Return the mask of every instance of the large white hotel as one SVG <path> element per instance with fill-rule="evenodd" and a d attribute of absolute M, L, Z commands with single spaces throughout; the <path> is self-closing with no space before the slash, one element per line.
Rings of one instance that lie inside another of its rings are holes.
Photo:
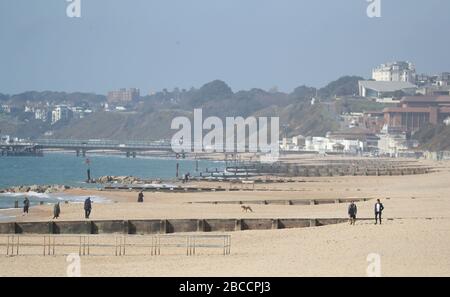
<path fill-rule="evenodd" d="M 394 62 L 390 63 L 383 64 L 372 70 L 372 79 L 376 81 L 384 81 L 403 82 L 407 82 L 415 84 L 416 77 L 416 73 L 415 64 L 408 62 Z"/>

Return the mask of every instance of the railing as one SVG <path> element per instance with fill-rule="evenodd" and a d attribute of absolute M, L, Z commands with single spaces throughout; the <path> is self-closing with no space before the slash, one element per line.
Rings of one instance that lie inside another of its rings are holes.
<path fill-rule="evenodd" d="M 77 253 L 81 256 L 154 256 L 164 254 L 185 254 L 188 256 L 196 255 L 199 251 L 212 250 L 218 251 L 224 255 L 229 255 L 231 250 L 231 235 L 19 235 L 16 234 L 12 235 L 0 235 L 0 248 L 4 251 L 6 256 L 33 255 L 51 256 L 60 255 L 65 255 Z"/>
<path fill-rule="evenodd" d="M 152 141 L 140 141 L 122 142 L 110 140 L 62 140 L 42 139 L 38 139 L 35 144 L 40 146 L 47 147 L 94 147 L 100 148 L 104 147 L 125 148 L 170 148 L 171 146 L 170 142 Z"/>

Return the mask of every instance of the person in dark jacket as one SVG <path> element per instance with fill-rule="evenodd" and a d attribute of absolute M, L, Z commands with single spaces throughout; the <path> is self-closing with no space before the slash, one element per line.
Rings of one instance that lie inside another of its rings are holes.
<path fill-rule="evenodd" d="M 140 203 L 144 202 L 144 195 L 142 190 L 138 195 L 138 200 L 136 200 Z"/>
<path fill-rule="evenodd" d="M 348 208 L 348 213 L 349 217 L 350 225 L 355 225 L 357 212 L 357 207 L 353 200 Z"/>
<path fill-rule="evenodd" d="M 28 197 L 25 197 L 23 204 L 24 205 L 23 210 L 23 214 L 27 213 L 28 215 L 30 204 L 30 199 L 29 201 Z"/>
<path fill-rule="evenodd" d="M 380 225 L 382 222 L 382 211 L 384 210 L 384 206 L 383 205 L 378 198 L 374 208 L 375 214 L 375 224 L 377 224 L 378 220 L 379 220 Z"/>
<path fill-rule="evenodd" d="M 53 219 L 55 219 L 59 218 L 60 212 L 60 204 L 59 202 L 55 204 L 54 207 L 53 212 L 54 216 Z"/>
<path fill-rule="evenodd" d="M 89 218 L 92 208 L 92 203 L 90 197 L 89 197 L 85 200 L 84 204 L 85 216 L 86 219 L 90 219 Z"/>

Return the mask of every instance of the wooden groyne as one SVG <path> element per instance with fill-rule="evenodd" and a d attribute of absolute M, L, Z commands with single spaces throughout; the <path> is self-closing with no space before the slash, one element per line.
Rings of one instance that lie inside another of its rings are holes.
<path fill-rule="evenodd" d="M 20 222 L 0 223 L 0 234 L 139 234 L 143 235 L 148 234 L 162 234 L 192 232 L 224 232 L 248 230 L 261 230 L 309 227 L 343 223 L 349 221 L 345 218 L 248 218 L 243 219 L 164 219 L 160 220 L 156 219 L 148 220 L 104 220 L 82 221 L 61 221 L 39 222 Z"/>
<path fill-rule="evenodd" d="M 348 203 L 353 202 L 365 202 L 370 200 L 373 198 L 346 198 L 344 199 L 288 199 L 256 200 L 245 200 L 223 201 L 209 201 L 187 202 L 191 204 L 193 203 L 206 204 L 247 204 L 270 205 L 314 205 L 331 204 Z"/>
<path fill-rule="evenodd" d="M 354 176 L 394 176 L 409 175 L 426 174 L 432 172 L 432 168 L 428 167 L 412 166 L 389 166 L 381 164 L 373 164 L 359 165 L 344 164 L 312 165 L 282 164 L 264 165 L 266 164 L 257 164 L 253 166 L 235 167 L 226 168 L 228 172 L 248 172 L 249 176 L 260 175 L 270 175 L 292 177 L 311 177 Z"/>

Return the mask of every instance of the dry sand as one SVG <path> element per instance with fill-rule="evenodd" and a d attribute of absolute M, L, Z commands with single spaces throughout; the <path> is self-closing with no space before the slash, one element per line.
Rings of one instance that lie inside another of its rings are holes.
<path fill-rule="evenodd" d="M 347 204 L 334 204 L 309 206 L 270 205 L 252 205 L 255 213 L 242 213 L 239 205 L 204 204 L 191 202 L 238 200 L 356 198 L 381 198 L 385 206 L 384 224 L 375 226 L 372 221 L 359 221 L 355 227 L 344 224 L 298 229 L 232 232 L 232 247 L 230 256 L 200 254 L 192 257 L 171 255 L 152 257 L 129 256 L 121 257 L 94 256 L 81 258 L 83 276 L 103 275 L 108 276 L 271 276 L 366 276 L 367 257 L 371 252 L 381 255 L 381 272 L 383 276 L 450 276 L 450 163 L 440 163 L 440 171 L 426 175 L 370 177 L 330 177 L 301 179 L 307 182 L 264 185 L 277 191 L 197 193 L 145 193 L 145 204 L 136 204 L 137 192 L 113 192 L 85 190 L 70 190 L 71 194 L 96 195 L 111 199 L 110 203 L 93 205 L 92 219 L 179 218 L 273 218 L 291 217 L 312 218 L 346 217 Z M 16 257 L 0 256 L 0 276 L 23 275 L 44 275 L 65 276 L 67 265 L 65 257 L 20 256 Z M 81 220 L 83 215 L 82 204 L 63 204 L 61 220 Z M 17 220 L 51 220 L 51 206 L 32 207 L 29 217 L 18 216 Z M 358 203 L 358 217 L 373 217 L 373 201 Z M 209 183 L 195 183 L 200 186 L 212 185 Z M 15 210 L 9 214 L 17 214 Z"/>

